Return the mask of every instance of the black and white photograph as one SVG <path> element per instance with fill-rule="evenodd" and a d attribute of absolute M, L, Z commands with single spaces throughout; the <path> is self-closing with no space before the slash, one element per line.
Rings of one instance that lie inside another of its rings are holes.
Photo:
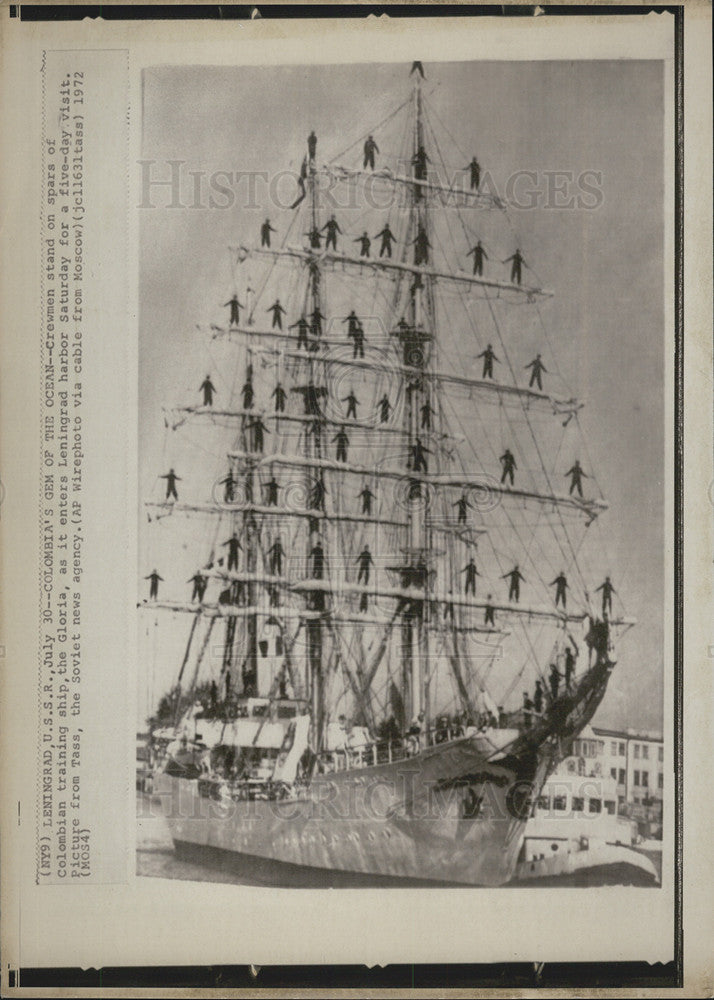
<path fill-rule="evenodd" d="M 671 260 L 665 253 L 667 142 L 663 60 L 482 60 L 434 63 L 416 58 L 405 62 L 254 66 L 160 65 L 143 69 L 139 283 L 137 869 L 139 876 L 267 887 L 661 887 L 671 772 L 665 734 L 665 671 L 671 671 L 670 524 L 664 521 L 672 462 L 667 450 L 674 328 L 666 307 Z"/>

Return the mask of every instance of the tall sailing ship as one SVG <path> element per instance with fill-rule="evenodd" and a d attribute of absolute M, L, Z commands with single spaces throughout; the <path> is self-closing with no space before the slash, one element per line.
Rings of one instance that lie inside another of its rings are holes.
<path fill-rule="evenodd" d="M 323 161 L 314 132 L 309 138 L 287 224 L 266 218 L 255 244 L 230 247 L 235 277 L 228 324 L 209 324 L 209 338 L 229 351 L 239 377 L 217 395 L 211 373 L 189 405 L 175 405 L 166 416 L 174 454 L 180 456 L 181 433 L 217 430 L 227 438 L 221 469 L 200 497 L 178 497 L 180 458 L 165 476 L 167 498 L 147 504 L 151 525 L 205 539 L 205 562 L 195 570 L 190 601 L 159 598 L 156 569 L 146 610 L 165 610 L 170 624 L 188 615 L 187 641 L 172 694 L 175 717 L 163 732 L 163 763 L 154 780 L 177 851 L 269 883 L 314 885 L 385 884 L 502 885 L 514 875 L 526 823 L 545 780 L 599 706 L 615 663 L 614 640 L 630 622 L 612 615 L 612 583 L 586 579 L 580 554 L 588 528 L 605 509 L 580 431 L 578 400 L 550 390 L 558 382 L 538 304 L 547 297 L 516 245 L 505 202 L 486 185 L 475 156 L 457 176 L 443 159 L 437 136 L 444 126 L 429 98 L 423 67 L 414 63 L 405 102 L 335 159 Z M 519 355 L 540 329 L 547 363 Z M 465 158 L 448 133 L 449 157 Z"/>

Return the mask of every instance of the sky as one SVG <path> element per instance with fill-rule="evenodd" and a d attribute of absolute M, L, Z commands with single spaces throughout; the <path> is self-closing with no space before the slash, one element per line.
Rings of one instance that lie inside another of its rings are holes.
<path fill-rule="evenodd" d="M 523 206 L 535 190 L 534 206 L 509 209 L 513 236 L 539 283 L 555 292 L 539 309 L 561 382 L 586 404 L 580 420 L 592 466 L 609 507 L 586 539 L 593 580 L 610 573 L 625 612 L 639 621 L 620 643 L 619 660 L 596 721 L 605 726 L 662 729 L 664 523 L 664 358 L 674 350 L 674 332 L 663 328 L 663 64 L 624 61 L 491 62 L 426 65 L 425 95 L 439 122 L 441 143 L 451 136 L 446 163 L 451 170 L 464 166 L 474 152 L 501 194 L 508 194 L 508 178 L 521 177 L 514 190 Z M 266 172 L 270 176 L 299 169 L 310 129 L 320 137 L 318 159 L 329 159 L 351 146 L 411 94 L 407 65 L 369 65 L 263 68 L 159 67 L 145 71 L 143 95 L 143 155 L 154 178 L 169 178 L 168 160 L 182 161 L 182 208 L 169 208 L 170 191 L 156 187 L 148 195 L 155 207 L 140 209 L 140 489 L 143 499 L 161 500 L 163 482 L 156 477 L 181 460 L 171 433 L 165 430 L 162 407 L 195 404 L 198 386 L 207 371 L 216 372 L 218 391 L 228 392 L 227 355 L 196 328 L 226 322 L 224 303 L 233 295 L 234 279 L 228 247 L 254 240 L 266 213 L 281 234 L 290 218 L 289 209 L 275 205 L 267 210 L 264 187 L 255 208 L 245 207 L 246 182 L 232 186 L 237 196 L 234 206 L 208 208 L 206 188 L 197 199 L 193 171 Z M 565 197 L 548 193 L 547 171 L 566 171 L 575 179 L 592 170 L 598 174 L 596 207 L 560 207 Z M 168 595 L 184 597 L 185 582 L 195 567 L 189 545 L 183 543 L 173 566 L 159 565 Z M 139 584 L 169 543 L 155 541 L 156 523 L 149 525 L 142 509 Z M 146 680 L 143 706 L 175 680 L 178 650 L 164 649 L 158 674 Z M 284 178 L 274 190 L 284 206 L 294 192 L 294 180 Z M 199 486 L 179 465 L 184 498 Z M 151 630 L 142 622 L 143 650 L 153 658 Z M 523 326 L 524 352 L 530 351 L 533 320 Z M 503 257 L 513 252 L 513 244 L 503 240 L 494 247 Z"/>

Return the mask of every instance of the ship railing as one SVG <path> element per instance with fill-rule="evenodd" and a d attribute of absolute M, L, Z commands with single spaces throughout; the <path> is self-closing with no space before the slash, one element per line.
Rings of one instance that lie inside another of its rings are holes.
<path fill-rule="evenodd" d="M 317 755 L 317 769 L 322 773 L 337 773 L 349 770 L 394 763 L 414 757 L 424 749 L 467 736 L 474 735 L 479 731 L 476 726 L 465 726 L 455 723 L 416 732 L 408 732 L 403 736 L 380 741 L 371 741 L 363 744 L 349 745 L 324 751 Z"/>

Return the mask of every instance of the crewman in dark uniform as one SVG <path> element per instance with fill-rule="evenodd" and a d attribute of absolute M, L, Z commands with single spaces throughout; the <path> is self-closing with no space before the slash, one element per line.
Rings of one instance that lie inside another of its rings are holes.
<path fill-rule="evenodd" d="M 543 710 L 544 697 L 544 693 L 541 680 L 537 679 L 535 683 L 534 697 L 533 701 L 535 712 L 539 715 L 541 715 Z"/>
<path fill-rule="evenodd" d="M 504 260 L 503 263 L 512 262 L 511 275 L 511 282 L 521 285 L 522 266 L 527 266 L 525 261 L 521 254 L 519 249 L 517 248 L 514 254 L 510 257 Z"/>
<path fill-rule="evenodd" d="M 150 581 L 150 590 L 149 599 L 154 600 L 158 598 L 158 586 L 160 581 L 163 582 L 163 578 L 159 575 L 157 570 L 155 568 L 154 571 L 144 578 Z"/>
<path fill-rule="evenodd" d="M 547 370 L 541 359 L 541 355 L 537 354 L 536 358 L 525 367 L 525 369 L 531 368 L 532 370 L 529 384 L 529 388 L 533 387 L 534 383 L 537 384 L 538 389 L 542 391 L 542 374 L 545 373 L 547 374 Z"/>
<path fill-rule="evenodd" d="M 612 610 L 612 595 L 617 592 L 612 584 L 609 576 L 607 576 L 603 584 L 596 588 L 596 592 L 602 591 L 602 613 L 604 618 L 608 616 L 608 612 L 611 616 Z"/>
<path fill-rule="evenodd" d="M 427 162 L 430 162 L 429 158 L 423 146 L 420 145 L 412 160 L 412 165 L 414 168 L 414 178 L 418 180 L 427 180 Z"/>
<path fill-rule="evenodd" d="M 336 461 L 341 461 L 346 463 L 348 459 L 347 453 L 347 449 L 349 442 L 349 437 L 343 425 L 341 427 L 336 436 L 332 440 L 337 444 L 336 453 Z"/>
<path fill-rule="evenodd" d="M 482 377 L 483 379 L 488 378 L 493 379 L 493 362 L 500 363 L 493 350 L 492 351 L 492 346 L 489 342 L 486 349 L 476 357 L 484 359 Z"/>
<path fill-rule="evenodd" d="M 214 393 L 218 392 L 211 381 L 210 375 L 206 375 L 205 379 L 198 390 L 203 392 L 203 405 L 208 407 L 212 406 Z"/>
<path fill-rule="evenodd" d="M 255 452 L 262 452 L 264 448 L 264 439 L 263 435 L 271 433 L 265 425 L 260 417 L 256 417 L 247 423 L 246 428 L 252 432 L 252 450 Z"/>
<path fill-rule="evenodd" d="M 229 323 L 230 327 L 239 326 L 239 321 L 240 309 L 245 307 L 239 302 L 237 295 L 235 293 L 232 298 L 228 302 L 224 304 L 224 308 L 230 306 L 230 318 Z"/>
<path fill-rule="evenodd" d="M 421 429 L 429 431 L 432 427 L 431 417 L 436 414 L 436 412 L 427 400 L 420 408 Z"/>
<path fill-rule="evenodd" d="M 311 314 L 311 332 L 313 336 L 317 338 L 321 337 L 322 331 L 322 322 L 325 318 L 320 309 L 316 307 Z"/>
<path fill-rule="evenodd" d="M 312 487 L 310 495 L 310 508 L 314 510 L 324 510 L 324 501 L 327 492 L 322 478 L 315 481 Z"/>
<path fill-rule="evenodd" d="M 359 568 L 357 582 L 360 583 L 364 581 L 365 585 L 369 583 L 370 573 L 370 568 L 373 564 L 373 560 L 368 545 L 365 545 L 357 560 Z"/>
<path fill-rule="evenodd" d="M 415 248 L 414 263 L 417 267 L 423 263 L 428 263 L 428 252 L 431 247 L 426 231 L 422 228 L 420 228 L 416 237 L 413 242 Z"/>
<path fill-rule="evenodd" d="M 465 524 L 467 519 L 468 500 L 465 494 L 464 494 L 452 505 L 458 508 L 458 517 L 457 524 Z"/>
<path fill-rule="evenodd" d="M 321 249 L 321 234 L 318 228 L 314 227 L 307 233 L 305 233 L 309 240 L 311 249 Z"/>
<path fill-rule="evenodd" d="M 512 570 L 502 576 L 503 579 L 509 579 L 509 600 L 512 601 L 519 602 L 520 596 L 520 582 L 526 582 L 519 569 L 518 564 Z"/>
<path fill-rule="evenodd" d="M 495 614 L 493 606 L 489 603 L 487 603 L 485 607 L 484 620 L 484 625 L 490 625 L 495 627 Z M 487 602 L 491 601 L 492 596 L 489 592 L 487 596 Z"/>
<path fill-rule="evenodd" d="M 237 536 L 234 532 L 231 537 L 226 541 L 222 543 L 222 547 L 228 547 L 228 556 L 227 567 L 228 571 L 237 570 L 238 568 L 238 552 L 243 549 Z"/>
<path fill-rule="evenodd" d="M 191 602 L 202 602 L 207 586 L 208 579 L 201 573 L 197 572 L 186 582 L 193 583 L 193 588 Z"/>
<path fill-rule="evenodd" d="M 561 676 L 556 664 L 554 663 L 550 666 L 549 681 L 551 692 L 551 696 L 553 701 L 557 700 L 559 692 L 560 676 Z"/>
<path fill-rule="evenodd" d="M 352 241 L 360 244 L 360 257 L 369 257 L 370 255 L 371 241 L 366 231 L 364 231 L 362 236 Z"/>
<path fill-rule="evenodd" d="M 280 302 L 279 298 L 276 298 L 275 303 L 265 311 L 272 313 L 272 327 L 273 329 L 277 328 L 282 330 L 282 316 L 284 315 L 285 311 Z"/>
<path fill-rule="evenodd" d="M 353 337 L 353 359 L 356 359 L 357 357 L 364 358 L 364 346 L 365 340 L 364 329 L 360 321 L 358 321 Z"/>
<path fill-rule="evenodd" d="M 298 350 L 303 346 L 307 351 L 308 347 L 308 340 L 307 336 L 309 328 L 309 324 L 303 314 L 295 323 L 290 325 L 288 329 L 298 328 L 298 335 L 297 346 Z"/>
<path fill-rule="evenodd" d="M 266 218 L 261 227 L 261 246 L 267 247 L 271 247 L 270 234 L 278 231 L 271 226 L 269 218 Z"/>
<path fill-rule="evenodd" d="M 282 560 L 285 553 L 280 539 L 278 538 L 269 549 L 268 553 L 270 556 L 270 565 L 271 573 L 278 576 L 282 575 Z"/>
<path fill-rule="evenodd" d="M 370 515 L 372 511 L 372 501 L 375 497 L 374 493 L 370 490 L 369 486 L 365 485 L 361 492 L 357 495 L 362 502 L 361 512 L 364 514 Z"/>
<path fill-rule="evenodd" d="M 315 133 L 313 129 L 309 135 L 307 141 L 308 153 L 310 160 L 314 160 L 316 154 L 317 142 L 317 138 Z"/>
<path fill-rule="evenodd" d="M 232 503 L 234 499 L 236 481 L 231 470 L 229 470 L 228 474 L 224 479 L 220 481 L 220 485 L 224 485 L 224 503 Z"/>
<path fill-rule="evenodd" d="M 482 245 L 481 239 L 477 243 L 470 251 L 469 249 L 467 256 L 473 255 L 474 259 L 473 264 L 473 275 L 477 275 L 481 276 L 483 273 L 483 263 L 485 259 L 488 259 L 488 256 Z"/>
<path fill-rule="evenodd" d="M 463 169 L 468 169 L 470 172 L 470 184 L 471 190 L 475 190 L 478 191 L 480 184 L 480 177 L 481 167 L 475 155 L 468 166 Z"/>
<path fill-rule="evenodd" d="M 266 493 L 266 506 L 277 506 L 278 502 L 279 484 L 273 475 L 269 481 L 263 485 Z"/>
<path fill-rule="evenodd" d="M 337 251 L 337 235 L 342 233 L 334 214 L 322 227 L 322 232 L 327 231 L 327 235 L 326 239 L 325 248 L 329 249 L 331 245 Z"/>
<path fill-rule="evenodd" d="M 243 386 L 241 392 L 243 404 L 243 409 L 250 410 L 252 407 L 254 399 L 254 392 L 252 380 L 248 379 Z"/>
<path fill-rule="evenodd" d="M 571 496 L 576 488 L 581 499 L 583 497 L 582 478 L 588 478 L 587 474 L 585 474 L 580 465 L 579 460 L 576 459 L 573 466 L 564 475 L 564 477 L 571 476 L 571 482 L 569 492 Z"/>
<path fill-rule="evenodd" d="M 561 602 L 564 610 L 566 606 L 566 592 L 568 585 L 567 580 L 564 573 L 561 571 L 557 577 L 551 582 L 550 586 L 556 586 L 555 605 L 557 609 L 559 602 Z"/>
<path fill-rule="evenodd" d="M 476 577 L 480 575 L 477 569 L 474 558 L 472 556 L 469 561 L 462 571 L 462 573 L 466 574 L 465 579 L 464 592 L 466 594 L 471 593 L 474 597 L 476 593 Z"/>
<path fill-rule="evenodd" d="M 348 329 L 347 334 L 348 338 L 352 338 L 359 324 L 359 320 L 353 308 L 346 318 L 342 320 L 342 324 L 348 324 Z"/>
<path fill-rule="evenodd" d="M 342 399 L 343 402 L 347 402 L 348 406 L 346 416 L 346 420 L 351 418 L 357 419 L 357 406 L 360 404 L 352 388 L 347 396 Z"/>
<path fill-rule="evenodd" d="M 501 484 L 505 483 L 506 479 L 510 477 L 510 484 L 514 485 L 514 472 L 517 468 L 514 456 L 508 448 L 506 448 L 503 455 L 499 459 L 502 464 L 502 471 Z"/>
<path fill-rule="evenodd" d="M 287 394 L 279 381 L 272 393 L 271 396 L 275 398 L 275 411 L 279 413 L 284 412 Z"/>
<path fill-rule="evenodd" d="M 530 729 L 532 722 L 532 715 L 534 707 L 533 702 L 527 692 L 523 692 L 523 708 L 524 724 L 525 728 Z"/>
<path fill-rule="evenodd" d="M 390 401 L 385 393 L 378 403 L 380 414 L 380 422 L 385 423 L 389 422 L 390 412 L 392 408 Z"/>
<path fill-rule="evenodd" d="M 364 152 L 363 169 L 369 168 L 374 170 L 375 164 L 374 154 L 379 152 L 379 149 L 371 134 L 370 134 L 364 144 Z"/>
<path fill-rule="evenodd" d="M 575 669 L 576 656 L 572 648 L 568 646 L 565 651 L 565 663 L 564 676 L 565 686 L 568 691 L 570 691 Z"/>
<path fill-rule="evenodd" d="M 182 479 L 177 476 L 172 467 L 168 473 L 159 477 L 167 480 L 166 495 L 166 500 L 172 497 L 176 500 L 178 500 L 178 496 L 176 488 L 176 483 Z"/>
<path fill-rule="evenodd" d="M 428 470 L 427 460 L 425 456 L 432 452 L 424 447 L 419 438 L 417 438 L 415 443 L 411 448 L 412 463 L 412 468 L 414 472 L 422 471 L 427 474 Z"/>
<path fill-rule="evenodd" d="M 390 259 L 392 256 L 392 242 L 397 240 L 387 223 L 384 227 L 375 237 L 375 239 L 381 238 L 382 242 L 381 243 L 379 255 L 380 259 L 385 253 Z"/>

